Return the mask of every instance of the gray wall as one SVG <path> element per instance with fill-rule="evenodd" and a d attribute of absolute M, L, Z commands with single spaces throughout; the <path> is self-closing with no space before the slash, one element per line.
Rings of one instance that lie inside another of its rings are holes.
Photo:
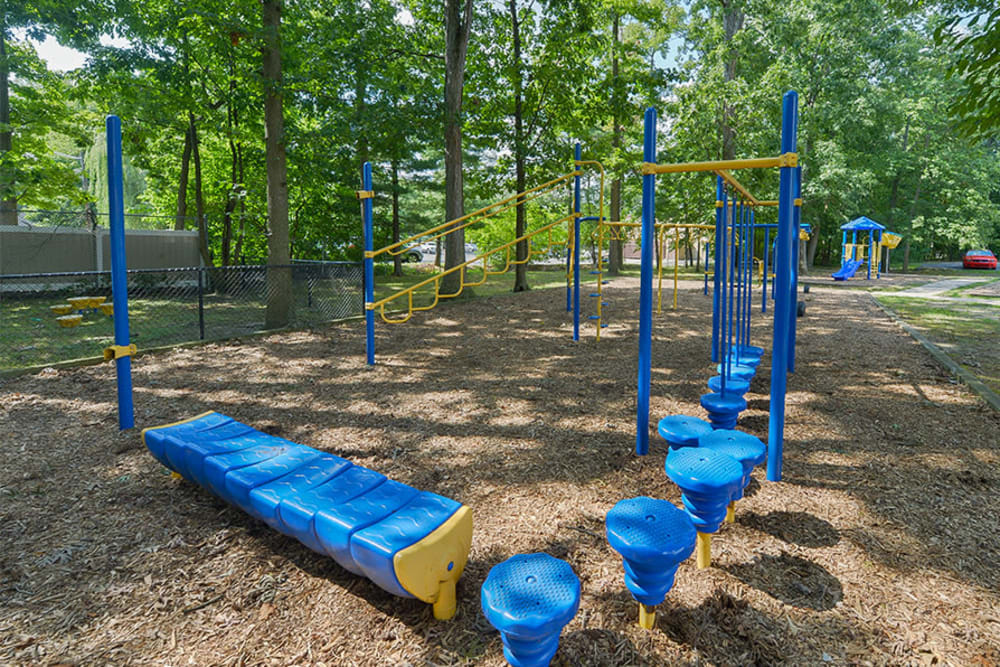
<path fill-rule="evenodd" d="M 108 230 L 99 228 L 95 232 L 80 229 L 0 226 L 0 275 L 79 271 L 104 271 L 110 269 L 110 240 Z M 198 248 L 198 235 L 196 231 L 138 230 L 126 230 L 126 247 L 127 265 L 129 269 L 187 267 L 202 265 Z"/>

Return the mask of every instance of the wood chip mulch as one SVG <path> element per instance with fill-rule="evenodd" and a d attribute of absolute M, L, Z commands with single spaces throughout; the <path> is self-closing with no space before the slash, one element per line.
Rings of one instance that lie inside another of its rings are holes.
<path fill-rule="evenodd" d="M 590 328 L 573 344 L 561 289 L 446 304 L 401 326 L 377 325 L 378 366 L 364 367 L 362 323 L 156 354 L 135 359 L 136 421 L 143 428 L 215 410 L 284 437 L 341 455 L 408 484 L 455 498 L 474 509 L 476 529 L 469 565 L 459 584 L 459 611 L 452 622 L 434 622 L 429 605 L 392 596 L 186 482 L 175 480 L 145 452 L 137 432 L 118 434 L 113 366 L 48 371 L 0 383 L 0 662 L 7 664 L 320 665 L 503 665 L 500 639 L 479 611 L 479 588 L 491 566 L 516 553 L 544 551 L 568 561 L 583 581 L 581 610 L 564 630 L 555 665 L 770 664 L 908 664 L 997 665 L 1000 650 L 1000 418 L 935 364 L 922 348 L 875 308 L 866 294 L 813 290 L 800 328 L 797 367 L 789 382 L 784 481 L 770 484 L 758 469 L 750 493 L 713 541 L 714 568 L 698 572 L 692 559 L 684 563 L 650 633 L 636 625 L 637 606 L 623 585 L 621 561 L 604 540 L 603 516 L 620 499 L 644 494 L 680 502 L 679 492 L 663 473 L 665 445 L 655 434 L 648 457 L 633 455 L 637 336 L 637 283 L 622 279 L 607 287 L 611 325 L 597 344 Z M 655 316 L 652 415 L 703 414 L 697 402 L 709 376 L 710 300 L 694 288 L 681 292 L 679 310 Z M 768 370 L 766 357 L 739 427 L 767 439 Z M 770 317 L 755 313 L 754 343 L 769 347 Z"/>

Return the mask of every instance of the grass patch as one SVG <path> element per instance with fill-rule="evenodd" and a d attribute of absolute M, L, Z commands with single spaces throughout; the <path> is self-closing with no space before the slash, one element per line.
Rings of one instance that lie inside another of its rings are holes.
<path fill-rule="evenodd" d="M 996 342 L 1000 336 L 1000 305 L 943 301 L 886 296 L 879 296 L 879 301 L 892 309 L 903 319 L 919 329 L 957 363 L 976 376 L 996 392 L 1000 392 L 1000 354 Z"/>

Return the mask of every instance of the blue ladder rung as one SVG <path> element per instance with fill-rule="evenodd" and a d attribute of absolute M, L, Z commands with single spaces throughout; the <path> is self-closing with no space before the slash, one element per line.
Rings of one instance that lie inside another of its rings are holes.
<path fill-rule="evenodd" d="M 599 275 L 603 273 L 602 271 L 597 270 L 594 270 L 587 272 L 591 275 Z"/>
<path fill-rule="evenodd" d="M 594 315 L 592 315 L 588 317 L 588 319 L 593 320 L 597 320 L 601 319 L 600 316 Z"/>
<path fill-rule="evenodd" d="M 610 325 L 606 324 L 600 324 L 601 328 L 606 328 Z"/>
<path fill-rule="evenodd" d="M 597 292 L 588 294 L 588 297 L 593 298 L 601 296 L 600 293 L 595 293 Z"/>

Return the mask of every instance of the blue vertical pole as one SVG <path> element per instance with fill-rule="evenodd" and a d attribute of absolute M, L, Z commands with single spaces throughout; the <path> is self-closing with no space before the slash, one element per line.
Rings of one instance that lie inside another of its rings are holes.
<path fill-rule="evenodd" d="M 706 241 L 705 246 L 706 255 L 705 253 L 704 276 L 704 286 L 703 291 L 704 295 L 708 295 L 708 270 L 710 258 L 710 249 L 711 245 L 709 241 Z M 714 318 L 713 320 L 713 334 L 714 332 Z"/>
<path fill-rule="evenodd" d="M 714 249 L 715 253 L 715 263 L 713 277 L 713 307 L 711 360 L 714 364 L 720 362 L 719 354 L 720 318 L 720 248 L 725 244 L 720 244 L 720 238 L 723 238 L 725 192 L 722 177 L 717 177 L 717 189 L 715 235 Z M 706 249 L 706 273 L 708 265 L 708 257 Z M 706 276 L 706 294 L 707 292 L 707 274 Z"/>
<path fill-rule="evenodd" d="M 874 258 L 872 250 L 873 248 L 873 240 L 874 232 L 870 228 L 868 235 L 868 258 L 867 275 L 867 279 L 870 280 L 872 271 L 872 263 Z"/>
<path fill-rule="evenodd" d="M 767 305 L 768 297 L 767 293 L 769 266 L 770 236 L 770 229 L 765 227 L 763 259 L 762 284 L 762 313 L 767 313 Z"/>
<path fill-rule="evenodd" d="M 769 418 L 767 473 L 767 480 L 781 481 L 787 383 L 789 316 L 791 312 L 787 305 L 792 286 L 791 262 L 794 239 L 793 233 L 794 183 L 794 167 L 781 167 L 780 171 L 778 223 L 775 264 L 777 288 L 773 328 L 773 344 Z M 789 90 L 783 97 L 781 145 L 781 153 L 787 153 L 796 151 L 798 114 L 797 93 Z"/>
<path fill-rule="evenodd" d="M 841 267 L 843 267 L 847 260 L 846 252 L 847 236 L 847 232 L 845 229 L 842 233 L 842 242 L 841 263 Z"/>
<path fill-rule="evenodd" d="M 642 204 L 640 298 L 640 306 L 637 412 L 636 455 L 644 455 L 648 453 L 649 439 L 649 414 L 651 371 L 652 284 L 653 268 L 655 213 L 655 174 L 643 174 Z M 645 111 L 644 126 L 644 146 L 643 157 L 645 163 L 656 163 L 656 148 L 657 116 L 655 108 L 650 107 Z"/>
<path fill-rule="evenodd" d="M 734 247 L 733 277 L 736 286 L 734 303 L 735 313 L 735 322 L 733 329 L 736 342 L 736 351 L 735 355 L 736 363 L 740 364 L 741 356 L 739 347 L 743 334 L 742 327 L 743 323 L 742 312 L 742 284 L 743 256 L 745 244 L 743 221 L 746 205 L 746 201 L 741 201 L 736 209 L 733 223 L 734 227 L 733 240 L 737 239 L 737 229 L 739 234 L 739 245 Z M 734 354 L 731 347 L 729 354 Z"/>
<path fill-rule="evenodd" d="M 729 356 L 723 353 L 723 348 L 726 343 L 726 331 L 727 323 L 725 315 L 726 311 L 726 288 L 728 264 L 727 260 L 728 248 L 728 241 L 727 237 L 729 213 L 728 198 L 723 188 L 722 197 L 722 220 L 720 226 L 720 234 L 717 238 L 716 259 L 716 275 L 720 278 L 717 285 L 719 296 L 719 304 L 720 338 L 717 350 L 717 359 L 721 365 L 720 375 L 721 379 L 720 393 L 725 394 L 726 382 L 729 376 L 727 360 Z"/>
<path fill-rule="evenodd" d="M 374 303 L 374 260 L 369 254 L 373 249 L 373 197 L 362 198 L 363 231 L 365 255 L 364 262 L 365 294 L 366 308 L 365 312 L 366 328 L 366 343 L 367 365 L 375 365 L 374 328 L 374 310 L 368 308 L 368 304 Z M 372 177 L 372 167 L 370 162 L 363 163 L 362 186 L 363 191 L 368 192 L 373 190 Z"/>
<path fill-rule="evenodd" d="M 752 306 L 752 269 L 755 234 L 754 219 L 754 208 L 749 206 L 745 220 L 745 224 L 747 239 L 747 248 L 744 258 L 744 307 L 743 311 L 745 320 L 744 329 L 744 337 L 743 346 L 749 346 L 750 342 Z"/>
<path fill-rule="evenodd" d="M 112 294 L 114 314 L 113 322 L 115 346 L 128 347 L 130 343 L 127 273 L 125 246 L 121 121 L 117 116 L 109 115 L 106 119 L 106 151 L 108 167 L 108 190 Z M 125 430 L 134 427 L 134 413 L 130 355 L 116 356 L 116 368 L 119 428 Z"/>
<path fill-rule="evenodd" d="M 733 346 L 734 322 L 734 305 L 736 300 L 735 283 L 737 272 L 737 257 L 736 238 L 738 214 L 741 203 L 734 199 L 729 224 L 731 228 L 730 242 L 727 254 L 729 286 L 727 321 L 725 325 L 728 336 L 724 336 L 725 342 L 723 361 L 726 369 L 726 377 L 731 377 L 732 372 L 733 356 L 732 350 Z"/>
<path fill-rule="evenodd" d="M 580 270 L 581 238 L 581 222 L 580 218 L 581 208 L 581 167 L 575 166 L 577 174 L 574 178 L 574 241 L 573 264 L 573 341 L 579 341 L 580 311 Z M 577 162 L 582 161 L 581 143 L 575 143 L 574 156 Z M 603 272 L 603 266 L 599 255 L 598 260 L 598 271 Z M 603 279 L 603 273 L 598 273 L 598 278 Z"/>
<path fill-rule="evenodd" d="M 791 291 L 789 323 L 789 355 L 788 368 L 789 372 L 795 372 L 795 358 L 798 298 L 798 290 L 797 286 L 800 248 L 801 206 L 793 206 L 793 253 L 791 265 Z M 794 195 L 796 199 L 801 199 L 801 166 L 794 169 Z"/>

